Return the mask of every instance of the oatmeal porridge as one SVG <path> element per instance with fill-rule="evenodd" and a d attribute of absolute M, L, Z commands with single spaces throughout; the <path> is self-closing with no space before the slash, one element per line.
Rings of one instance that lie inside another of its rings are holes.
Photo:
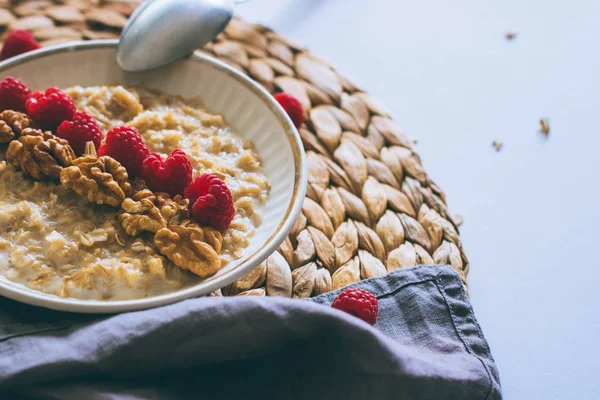
<path fill-rule="evenodd" d="M 235 259 L 240 258 L 261 221 L 261 207 L 267 202 L 270 186 L 262 170 L 260 161 L 251 143 L 228 128 L 222 117 L 205 111 L 198 99 L 189 100 L 141 89 L 118 86 L 99 86 L 95 87 L 73 87 L 65 90 L 79 110 L 85 110 L 97 120 L 104 133 L 115 126 L 128 125 L 136 128 L 151 152 L 156 152 L 165 157 L 176 149 L 183 149 L 192 164 L 194 178 L 208 172 L 220 178 L 230 190 L 236 213 L 227 229 L 191 229 L 185 223 L 160 235 L 146 229 L 129 229 L 118 207 L 96 203 L 51 179 L 36 180 L 29 177 L 7 160 L 6 144 L 0 147 L 0 274 L 13 281 L 21 283 L 33 289 L 63 297 L 102 300 L 120 300 L 150 297 L 174 291 L 193 284 L 203 278 L 178 265 L 187 257 L 183 243 L 169 241 L 177 232 L 182 239 L 216 250 L 208 276 Z M 132 189 L 122 205 L 135 209 L 148 197 L 155 203 L 188 209 L 178 198 L 164 199 L 148 190 L 136 192 L 136 181 L 129 179 Z"/>

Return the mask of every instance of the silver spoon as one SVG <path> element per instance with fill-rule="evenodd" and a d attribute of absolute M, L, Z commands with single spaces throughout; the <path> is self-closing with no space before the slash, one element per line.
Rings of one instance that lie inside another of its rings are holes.
<path fill-rule="evenodd" d="M 233 5 L 244 2 L 248 0 L 147 0 L 132 14 L 121 35 L 117 50 L 117 62 L 125 71 L 140 71 L 154 68 L 171 63 L 188 55 L 198 48 L 203 46 L 214 39 L 219 33 L 223 31 L 233 16 Z"/>

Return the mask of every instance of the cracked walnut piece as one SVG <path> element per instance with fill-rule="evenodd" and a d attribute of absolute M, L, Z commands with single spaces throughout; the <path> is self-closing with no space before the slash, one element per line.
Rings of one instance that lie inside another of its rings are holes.
<path fill-rule="evenodd" d="M 221 260 L 218 253 L 221 251 L 222 237 L 221 233 L 211 228 L 203 228 L 196 224 L 188 221 L 180 225 L 171 225 L 166 228 L 162 228 L 155 234 L 154 241 L 160 252 L 182 269 L 186 269 L 204 278 L 214 274 L 221 268 Z"/>
<path fill-rule="evenodd" d="M 10 110 L 5 110 L 0 113 L 0 144 L 5 144 L 10 142 L 15 139 L 20 135 L 22 130 L 31 126 L 32 121 L 26 114 Z"/>
<path fill-rule="evenodd" d="M 118 162 L 112 158 L 107 156 L 98 157 L 92 154 L 90 155 L 85 155 L 74 160 L 71 167 L 63 169 L 60 175 L 60 180 L 62 185 L 73 190 L 80 195 L 85 196 L 91 202 L 119 207 L 123 201 L 131 193 L 131 187 L 128 181 L 128 175 L 126 169 Z"/>
<path fill-rule="evenodd" d="M 16 140 L 11 141 L 6 153 L 6 160 L 18 167 L 26 174 L 36 179 L 40 180 L 46 177 L 53 179 L 59 179 L 62 169 L 71 165 L 75 155 L 73 151 L 66 140 L 57 137 L 48 132 L 43 132 L 37 129 L 25 128 L 20 132 L 21 136 Z"/>
<path fill-rule="evenodd" d="M 189 218 L 188 204 L 188 200 L 183 198 L 179 195 L 171 199 L 168 193 L 154 193 L 147 189 L 137 192 L 132 199 L 128 198 L 123 201 L 119 215 L 119 219 L 125 231 L 128 235 L 135 236 L 145 231 L 154 233 L 161 229 L 173 224 L 178 224 L 183 220 Z"/>

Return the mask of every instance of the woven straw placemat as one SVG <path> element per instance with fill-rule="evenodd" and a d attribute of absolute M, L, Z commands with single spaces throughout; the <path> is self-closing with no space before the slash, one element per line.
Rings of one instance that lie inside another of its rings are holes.
<path fill-rule="evenodd" d="M 250 273 L 222 290 L 223 295 L 274 295 L 301 298 L 319 294 L 396 269 L 423 264 L 450 264 L 460 273 L 465 283 L 470 264 L 463 251 L 456 224 L 446 206 L 444 194 L 428 177 L 411 142 L 393 121 L 387 108 L 378 100 L 362 90 L 320 58 L 265 27 L 234 18 L 222 36 L 202 49 L 252 77 L 272 92 L 283 91 L 293 94 L 302 104 L 306 112 L 306 122 L 300 131 L 307 154 L 309 172 L 307 196 L 300 216 L 287 239 L 267 261 Z M 2 34 L 15 29 L 29 29 L 43 46 L 75 40 L 116 38 L 140 0 L 45 0 L 23 1 L 0 0 L 0 27 Z"/>

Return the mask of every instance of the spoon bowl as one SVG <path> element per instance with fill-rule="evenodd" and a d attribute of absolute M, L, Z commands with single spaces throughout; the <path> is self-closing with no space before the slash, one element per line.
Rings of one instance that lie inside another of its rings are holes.
<path fill-rule="evenodd" d="M 219 33 L 223 31 L 233 16 L 233 0 L 147 0 L 133 13 L 123 31 L 117 49 L 117 61 L 120 67 L 127 71 L 141 71 L 155 68 L 168 64 L 184 57 L 213 40 Z"/>

